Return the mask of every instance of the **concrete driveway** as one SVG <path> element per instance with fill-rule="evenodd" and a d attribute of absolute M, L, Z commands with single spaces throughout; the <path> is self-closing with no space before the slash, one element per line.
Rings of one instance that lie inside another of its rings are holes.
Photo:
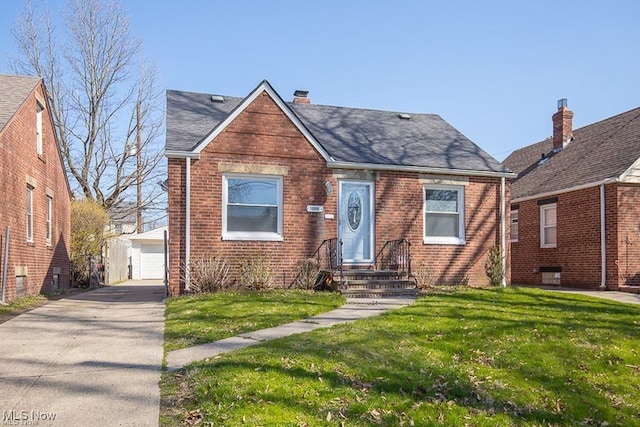
<path fill-rule="evenodd" d="M 161 372 L 164 320 L 164 288 L 161 283 L 129 282 L 122 285 L 104 288 L 55 301 L 10 320 L 0 325 L 0 425 L 81 426 L 158 426 L 160 396 L 158 384 Z"/>

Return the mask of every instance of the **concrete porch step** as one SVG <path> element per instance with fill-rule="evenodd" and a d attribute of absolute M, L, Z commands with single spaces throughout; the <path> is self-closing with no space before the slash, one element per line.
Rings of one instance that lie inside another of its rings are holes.
<path fill-rule="evenodd" d="M 349 288 L 341 290 L 341 293 L 347 298 L 387 298 L 410 297 L 416 297 L 420 291 L 414 287 L 413 289 L 405 288 L 391 288 L 369 289 L 371 288 L 359 289 Z"/>

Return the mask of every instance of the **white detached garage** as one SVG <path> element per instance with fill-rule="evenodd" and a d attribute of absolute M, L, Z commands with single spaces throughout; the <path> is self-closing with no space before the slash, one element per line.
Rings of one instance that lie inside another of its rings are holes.
<path fill-rule="evenodd" d="M 165 264 L 164 261 L 164 232 L 168 230 L 167 225 L 147 232 L 129 236 L 132 244 L 131 251 L 132 277 L 134 280 L 155 279 L 164 279 Z"/>

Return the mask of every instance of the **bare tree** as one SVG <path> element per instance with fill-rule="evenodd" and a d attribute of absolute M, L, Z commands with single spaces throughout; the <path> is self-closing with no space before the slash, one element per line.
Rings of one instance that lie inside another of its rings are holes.
<path fill-rule="evenodd" d="M 141 59 L 140 42 L 132 34 L 127 16 L 116 0 L 69 0 L 65 8 L 64 32 L 59 34 L 53 26 L 48 11 L 38 6 L 36 13 L 28 0 L 24 12 L 11 30 L 22 56 L 12 59 L 12 69 L 19 74 L 35 74 L 42 77 L 48 90 L 48 98 L 62 156 L 76 195 L 95 201 L 109 211 L 123 210 L 126 205 L 135 210 L 151 209 L 162 192 L 157 184 L 164 176 L 161 147 L 158 142 L 162 124 L 161 93 L 156 87 L 156 70 Z M 136 201 L 136 187 L 139 182 L 145 183 L 144 199 Z"/>

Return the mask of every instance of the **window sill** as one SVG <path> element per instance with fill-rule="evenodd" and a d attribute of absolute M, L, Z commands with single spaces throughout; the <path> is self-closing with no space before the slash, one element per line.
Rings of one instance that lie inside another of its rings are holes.
<path fill-rule="evenodd" d="M 276 242 L 284 240 L 282 235 L 272 234 L 268 233 L 264 234 L 239 233 L 241 234 L 222 234 L 222 241 L 276 241 Z"/>
<path fill-rule="evenodd" d="M 557 245 L 541 245 L 540 248 L 543 249 L 557 249 Z"/>
<path fill-rule="evenodd" d="M 447 237 L 431 237 L 422 239 L 425 245 L 459 245 L 461 246 L 466 245 L 466 241 L 464 239 Z"/>

